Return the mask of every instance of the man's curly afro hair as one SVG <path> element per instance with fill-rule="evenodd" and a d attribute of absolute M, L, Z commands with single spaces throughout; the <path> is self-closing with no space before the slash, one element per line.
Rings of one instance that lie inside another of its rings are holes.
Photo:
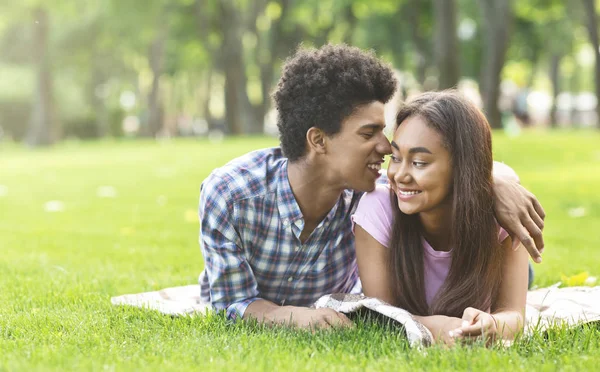
<path fill-rule="evenodd" d="M 304 157 L 306 142 L 306 133 L 313 126 L 321 129 L 328 135 L 335 135 L 340 131 L 343 120 L 352 114 L 358 106 L 377 101 L 385 103 L 390 100 L 396 89 L 396 81 L 391 67 L 380 60 L 371 52 L 367 52 L 347 45 L 326 45 L 318 49 L 300 49 L 285 63 L 279 83 L 273 96 L 278 114 L 277 124 L 280 136 L 280 141 L 283 152 L 290 162 Z"/>

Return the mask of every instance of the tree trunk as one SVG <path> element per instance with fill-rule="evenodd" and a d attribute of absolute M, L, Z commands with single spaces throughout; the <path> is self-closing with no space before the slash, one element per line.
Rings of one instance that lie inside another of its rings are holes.
<path fill-rule="evenodd" d="M 242 39 L 242 28 L 243 24 L 240 12 L 231 0 L 222 0 L 219 2 L 220 12 L 221 30 L 223 34 L 222 53 L 222 60 L 225 79 L 225 114 L 226 122 L 230 133 L 237 135 L 248 132 L 252 125 L 250 124 L 254 117 L 247 94 L 247 78 L 244 61 Z"/>
<path fill-rule="evenodd" d="M 533 86 L 535 80 L 535 76 L 537 72 L 539 61 L 539 56 L 540 52 L 537 48 L 536 46 L 531 47 L 533 48 L 530 60 L 531 66 L 531 70 L 526 83 L 526 87 L 531 89 Z"/>
<path fill-rule="evenodd" d="M 410 0 L 406 6 L 406 15 L 410 24 L 412 43 L 415 51 L 416 67 L 416 78 L 421 87 L 425 84 L 426 77 L 428 55 L 426 42 L 422 34 L 422 29 L 420 20 L 421 14 L 421 0 Z"/>
<path fill-rule="evenodd" d="M 143 134 L 150 137 L 155 137 L 163 127 L 164 111 L 161 100 L 160 93 L 160 78 L 163 72 L 164 64 L 164 48 L 167 35 L 166 23 L 162 23 L 157 35 L 149 48 L 148 54 L 149 64 L 152 71 L 152 81 L 151 90 L 148 96 L 148 121 Z"/>
<path fill-rule="evenodd" d="M 460 79 L 459 48 L 457 36 L 456 17 L 456 9 L 455 0 L 434 0 L 433 4 L 435 29 L 435 39 L 434 50 L 436 63 L 439 75 L 439 80 L 438 89 L 446 89 L 456 87 Z"/>
<path fill-rule="evenodd" d="M 348 26 L 344 32 L 344 36 L 342 38 L 343 42 L 350 45 L 352 44 L 353 36 L 357 26 L 358 19 L 354 13 L 352 7 L 351 3 L 344 8 L 343 14 Z"/>
<path fill-rule="evenodd" d="M 557 120 L 557 98 L 560 93 L 560 62 L 562 58 L 562 55 L 558 53 L 554 53 L 551 57 L 550 66 L 550 78 L 552 85 L 552 90 L 553 102 L 550 115 L 550 126 L 555 129 L 558 125 Z"/>
<path fill-rule="evenodd" d="M 492 128 L 502 128 L 501 113 L 498 106 L 498 102 L 500 91 L 500 75 L 505 62 L 505 58 L 509 39 L 509 30 L 512 19 L 512 0 L 480 0 L 481 11 L 483 16 L 483 25 L 487 26 L 484 33 L 484 50 L 482 70 L 482 75 L 480 81 L 480 92 L 482 96 L 484 108 L 487 118 Z"/>
<path fill-rule="evenodd" d="M 286 45 L 294 45 L 292 44 L 287 44 L 290 35 L 286 33 L 283 26 L 290 9 L 293 0 L 282 0 L 278 3 L 281 7 L 281 12 L 280 17 L 272 22 L 271 27 L 266 38 L 260 36 L 260 32 L 256 31 L 258 40 L 256 56 L 256 63 L 260 68 L 261 90 L 263 99 L 262 103 L 255 108 L 256 125 L 260 125 L 260 132 L 264 131 L 264 123 L 266 114 L 270 106 L 270 94 L 274 81 L 276 61 L 281 57 L 285 57 L 289 52 L 285 49 Z M 268 58 L 263 58 L 263 53 L 268 53 Z"/>
<path fill-rule="evenodd" d="M 26 143 L 33 147 L 37 146 L 50 145 L 59 137 L 59 132 L 55 118 L 53 95 L 53 82 L 51 64 L 48 49 L 49 22 L 47 10 L 43 8 L 37 8 L 34 12 L 35 23 L 34 26 L 34 40 L 33 51 L 37 68 L 36 87 L 30 122 L 26 138 Z"/>
<path fill-rule="evenodd" d="M 96 130 L 98 137 L 103 137 L 109 134 L 109 122 L 108 111 L 106 107 L 105 100 L 106 96 L 104 90 L 104 85 L 106 81 L 106 76 L 102 69 L 101 58 L 97 50 L 97 37 L 91 43 L 91 67 L 89 84 L 87 92 L 88 100 L 93 110 L 96 124 Z"/>
<path fill-rule="evenodd" d="M 596 13 L 595 2 L 594 0 L 583 0 L 584 8 L 587 18 L 587 25 L 590 41 L 593 47 L 595 59 L 595 85 L 596 97 L 600 98 L 600 44 L 598 32 L 598 18 Z M 597 121 L 597 127 L 600 128 L 600 102 L 596 105 Z"/>
<path fill-rule="evenodd" d="M 213 67 L 212 69 L 212 65 L 205 74 L 207 79 L 205 79 L 206 83 L 204 90 L 205 93 L 202 98 L 202 103 L 201 103 L 203 115 L 207 123 L 209 130 L 214 130 L 217 126 L 215 120 L 210 109 L 210 104 L 212 89 Z"/>

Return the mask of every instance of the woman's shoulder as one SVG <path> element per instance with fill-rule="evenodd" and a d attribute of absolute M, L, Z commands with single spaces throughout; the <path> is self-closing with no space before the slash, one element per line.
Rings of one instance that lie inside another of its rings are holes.
<path fill-rule="evenodd" d="M 374 190 L 363 194 L 361 201 L 365 203 L 369 202 L 373 202 L 375 201 L 386 204 L 391 204 L 390 195 L 390 186 L 383 184 L 377 184 Z"/>
<path fill-rule="evenodd" d="M 384 246 L 388 247 L 393 219 L 393 207 L 390 196 L 390 188 L 386 185 L 378 185 L 374 190 L 363 195 L 355 212 L 352 216 L 353 230 L 355 225 L 359 225 L 374 238 Z"/>

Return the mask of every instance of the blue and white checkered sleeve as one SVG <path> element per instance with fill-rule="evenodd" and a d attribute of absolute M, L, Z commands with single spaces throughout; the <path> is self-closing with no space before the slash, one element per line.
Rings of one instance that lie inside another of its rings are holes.
<path fill-rule="evenodd" d="M 241 318 L 249 304 L 259 299 L 256 281 L 251 268 L 244 255 L 244 250 L 238 233 L 234 224 L 236 217 L 232 198 L 226 181 L 210 176 L 202 185 L 200 195 L 199 215 L 200 221 L 200 244 L 205 263 L 206 273 L 210 288 L 211 305 L 217 310 L 226 310 L 229 319 Z"/>

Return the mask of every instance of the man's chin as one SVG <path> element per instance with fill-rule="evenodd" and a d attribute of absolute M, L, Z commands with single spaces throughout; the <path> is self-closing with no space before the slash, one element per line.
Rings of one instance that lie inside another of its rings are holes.
<path fill-rule="evenodd" d="M 361 192 L 370 192 L 374 191 L 376 187 L 376 183 L 374 182 L 371 184 L 367 184 L 358 186 L 353 188 L 353 190 Z"/>

